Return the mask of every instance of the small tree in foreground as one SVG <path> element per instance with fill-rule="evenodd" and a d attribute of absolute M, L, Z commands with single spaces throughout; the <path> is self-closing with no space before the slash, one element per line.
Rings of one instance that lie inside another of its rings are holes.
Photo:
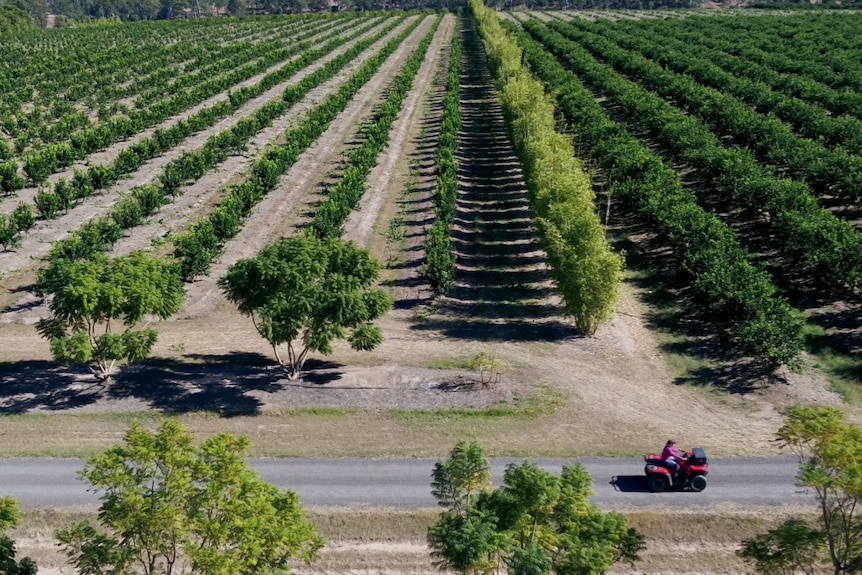
<path fill-rule="evenodd" d="M 85 260 L 53 259 L 50 265 L 40 276 L 37 286 L 38 293 L 51 297 L 48 305 L 51 317 L 40 320 L 36 325 L 39 334 L 50 341 L 51 351 L 57 362 L 86 364 L 100 382 L 112 378 L 116 362 L 122 360 L 131 363 L 147 358 L 159 335 L 153 328 L 133 329 L 149 315 L 164 319 L 175 313 L 182 303 L 184 290 L 177 265 L 139 252 L 127 256 L 111 259 L 99 254 Z M 120 334 L 114 330 L 119 322 L 126 328 Z"/>
<path fill-rule="evenodd" d="M 429 530 L 428 539 L 437 566 L 464 574 L 489 574 L 493 573 L 590 575 L 603 573 L 618 561 L 635 562 L 644 546 L 643 536 L 632 528 L 627 528 L 625 517 L 615 512 L 605 513 L 590 503 L 592 479 L 581 464 L 564 467 L 560 476 L 552 475 L 531 463 L 512 464 L 506 469 L 501 487 L 491 490 L 488 464 L 478 446 L 461 442 L 453 450 L 449 460 L 437 464 L 432 475 L 432 493 L 446 510 Z"/>
<path fill-rule="evenodd" d="M 31 558 L 24 558 L 19 561 L 15 560 L 16 549 L 13 541 L 5 534 L 7 530 L 13 528 L 19 524 L 20 516 L 16 501 L 11 497 L 2 497 L 0 501 L 0 572 L 4 575 L 37 575 L 37 566 Z"/>
<path fill-rule="evenodd" d="M 91 458 L 80 475 L 97 491 L 102 492 L 98 526 L 86 520 L 58 532 L 57 537 L 79 575 L 181 575 L 265 575 L 288 572 L 288 561 L 296 558 L 311 563 L 324 543 L 306 519 L 296 494 L 266 483 L 249 467 L 244 455 L 249 443 L 245 438 L 220 433 L 195 447 L 191 436 L 175 421 L 165 420 L 154 433 L 134 423 L 125 438 L 125 442 Z"/>
<path fill-rule="evenodd" d="M 256 257 L 239 261 L 230 267 L 227 274 L 218 281 L 228 300 L 236 304 L 241 312 L 251 317 L 257 330 L 271 345 L 278 363 L 287 370 L 290 380 L 299 377 L 308 353 L 314 351 L 327 355 L 331 353 L 333 340 L 346 338 L 354 350 L 370 351 L 382 342 L 382 332 L 372 322 L 392 307 L 392 301 L 382 290 L 370 288 L 379 275 L 380 264 L 361 248 L 337 238 L 319 239 L 310 235 L 298 235 L 278 242 L 263 249 Z M 287 349 L 286 360 L 280 352 L 279 346 L 285 344 Z"/>
<path fill-rule="evenodd" d="M 759 573 L 821 573 L 828 564 L 835 575 L 862 572 L 862 428 L 847 423 L 843 412 L 831 407 L 807 407 L 797 406 L 790 409 L 777 437 L 781 446 L 793 452 L 799 458 L 800 468 L 796 483 L 813 491 L 820 511 L 819 523 L 812 524 L 797 518 L 790 519 L 775 529 L 745 541 L 738 553 L 746 561 L 754 565 Z"/>

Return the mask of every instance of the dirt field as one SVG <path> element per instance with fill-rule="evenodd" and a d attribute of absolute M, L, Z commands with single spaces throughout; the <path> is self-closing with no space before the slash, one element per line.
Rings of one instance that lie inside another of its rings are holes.
<path fill-rule="evenodd" d="M 682 369 L 688 360 L 668 355 L 665 338 L 649 327 L 655 311 L 648 302 L 649 292 L 633 274 L 623 286 L 614 319 L 593 337 L 580 337 L 563 315 L 526 213 L 525 189 L 486 76 L 476 63 L 465 65 L 463 148 L 460 152 L 462 189 L 455 233 L 460 257 L 457 284 L 450 297 L 433 300 L 420 275 L 423 233 L 432 220 L 433 163 L 442 68 L 454 21 L 447 15 L 393 132 L 394 139 L 347 234 L 388 264 L 383 281 L 397 305 L 380 323 L 386 339 L 376 351 L 359 354 L 340 344 L 330 357 L 314 356 L 302 381 L 289 382 L 275 369 L 270 350 L 250 323 L 222 299 L 208 278 L 189 286 L 190 304 L 182 316 L 157 325 L 161 335 L 150 362 L 123 370 L 109 386 L 95 386 L 85 372 L 58 368 L 32 326 L 40 306 L 22 309 L 13 322 L 0 324 L 0 455 L 84 455 L 118 442 L 131 419 L 175 415 L 200 438 L 222 430 L 248 435 L 255 455 L 406 457 L 444 456 L 459 439 L 479 441 L 490 455 L 555 456 L 637 454 L 660 447 L 669 436 L 686 445 L 701 445 L 713 456 L 775 454 L 773 436 L 781 421 L 780 408 L 796 403 L 837 405 L 841 402 L 814 368 L 770 382 L 747 379 L 729 393 Z M 354 525 L 356 530 L 329 528 L 330 545 L 317 565 L 297 573 L 434 573 L 422 535 L 434 512 L 316 510 L 321 523 Z M 716 510 L 713 530 L 683 528 L 666 515 L 632 517 L 650 531 L 650 547 L 643 565 L 636 569 L 620 568 L 613 573 L 742 573 L 733 551 L 741 535 L 755 532 L 786 511 Z M 329 171 L 382 91 L 384 73 L 283 181 L 288 184 Z M 51 526 L 68 519 L 43 512 L 17 532 L 20 550 L 38 557 L 44 574 L 72 573 L 52 547 Z M 278 222 L 272 219 L 278 208 L 260 209 L 260 224 L 285 231 L 296 228 L 298 208 L 314 203 L 319 187 L 303 184 Z M 499 377 L 484 385 L 468 363 L 483 351 L 499 359 Z M 229 254 L 251 254 L 273 236 L 255 224 Z M 727 379 L 734 366 L 712 365 L 706 371 Z M 408 55 L 405 49 L 393 56 L 387 75 Z M 387 234 L 397 214 L 405 216 L 397 234 Z M 634 244 L 640 240 L 636 229 L 621 230 Z M 415 45 L 426 28 L 421 26 L 407 44 Z"/>

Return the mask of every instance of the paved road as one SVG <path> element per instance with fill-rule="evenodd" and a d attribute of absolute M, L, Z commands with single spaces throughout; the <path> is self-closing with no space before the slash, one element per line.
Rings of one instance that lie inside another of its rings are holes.
<path fill-rule="evenodd" d="M 702 493 L 649 493 L 643 480 L 643 460 L 638 458 L 584 458 L 569 460 L 536 459 L 532 461 L 557 474 L 565 463 L 583 462 L 594 479 L 594 502 L 603 508 L 658 507 L 681 504 L 694 506 L 733 505 L 771 506 L 812 504 L 814 499 L 793 484 L 798 465 L 793 458 L 734 458 L 710 460 L 709 485 Z M 436 503 L 430 494 L 430 474 L 436 460 L 302 459 L 254 459 L 251 464 L 265 480 L 282 488 L 295 490 L 305 506 L 382 506 L 406 508 L 434 507 Z M 98 499 L 76 475 L 85 462 L 72 459 L 2 459 L 0 463 L 0 496 L 12 495 L 24 509 L 43 507 L 97 507 Z M 493 459 L 492 476 L 498 483 L 507 464 L 517 460 Z"/>

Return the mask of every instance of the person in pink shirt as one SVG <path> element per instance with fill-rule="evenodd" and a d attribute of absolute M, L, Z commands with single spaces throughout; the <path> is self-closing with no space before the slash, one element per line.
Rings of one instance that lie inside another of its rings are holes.
<path fill-rule="evenodd" d="M 666 462 L 672 471 L 672 478 L 675 482 L 679 469 L 679 464 L 678 460 L 684 459 L 684 456 L 680 450 L 675 447 L 675 440 L 669 439 L 666 443 L 661 455 L 661 459 Z"/>

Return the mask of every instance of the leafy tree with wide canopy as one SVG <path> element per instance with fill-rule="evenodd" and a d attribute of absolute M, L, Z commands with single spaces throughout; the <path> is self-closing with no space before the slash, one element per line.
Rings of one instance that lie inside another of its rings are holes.
<path fill-rule="evenodd" d="M 820 573 L 829 564 L 835 575 L 862 572 L 862 428 L 847 422 L 845 414 L 837 408 L 825 406 L 809 407 L 796 405 L 788 410 L 785 421 L 777 433 L 778 445 L 791 451 L 799 459 L 800 467 L 797 484 L 813 491 L 819 510 L 819 521 L 815 524 L 799 518 L 792 518 L 774 529 L 743 542 L 739 555 L 761 573 Z"/>
<path fill-rule="evenodd" d="M 299 378 L 308 353 L 313 351 L 327 355 L 331 353 L 334 339 L 346 339 L 354 350 L 370 351 L 382 342 L 382 330 L 372 322 L 391 308 L 392 300 L 384 291 L 372 288 L 379 275 L 380 264 L 361 248 L 337 238 L 317 238 L 309 234 L 301 234 L 265 247 L 256 257 L 239 261 L 231 266 L 219 283 L 228 300 L 236 304 L 241 312 L 251 317 L 258 331 L 271 345 L 277 361 L 286 370 L 290 379 Z M 288 357 L 284 359 L 278 347 L 285 343 Z"/>
<path fill-rule="evenodd" d="M 452 451 L 449 460 L 437 464 L 432 475 L 432 493 L 445 510 L 428 532 L 428 539 L 437 567 L 465 574 L 489 574 L 493 573 L 590 575 L 603 573 L 618 561 L 635 562 L 644 546 L 643 535 L 627 526 L 625 517 L 615 512 L 605 513 L 590 503 L 592 479 L 582 465 L 564 466 L 561 475 L 552 475 L 530 462 L 508 465 L 500 488 L 492 489 L 488 463 L 478 445 L 461 442 Z"/>
<path fill-rule="evenodd" d="M 19 561 L 15 559 L 16 551 L 14 542 L 5 534 L 7 530 L 16 527 L 20 520 L 20 512 L 14 498 L 6 496 L 0 499 L 0 573 L 7 575 L 37 575 L 37 564 L 31 558 L 24 558 Z"/>
<path fill-rule="evenodd" d="M 55 258 L 41 274 L 37 283 L 37 292 L 50 298 L 48 306 L 52 316 L 38 321 L 36 327 L 41 336 L 49 340 L 53 356 L 61 363 L 86 364 L 100 382 L 113 377 L 115 364 L 122 359 L 129 363 L 140 361 L 149 355 L 158 337 L 157 332 L 147 324 L 141 329 L 134 329 L 139 322 L 152 317 L 164 319 L 177 312 L 183 300 L 184 290 L 177 263 L 156 258 L 142 252 L 135 252 L 129 255 L 112 259 L 100 254 L 78 260 Z M 115 332 L 117 322 L 125 326 L 122 332 Z"/>
<path fill-rule="evenodd" d="M 282 491 L 261 479 L 244 458 L 249 442 L 246 438 L 225 434 L 213 436 L 196 447 L 190 434 L 176 421 L 168 419 L 161 422 L 157 430 L 149 431 L 136 422 L 126 434 L 124 442 L 92 457 L 79 475 L 97 491 L 102 492 L 97 525 L 85 520 L 60 531 L 56 535 L 79 575 L 186 575 L 266 575 L 289 572 L 289 560 L 298 559 L 311 563 L 324 543 L 305 516 L 297 495 L 291 491 Z"/>

